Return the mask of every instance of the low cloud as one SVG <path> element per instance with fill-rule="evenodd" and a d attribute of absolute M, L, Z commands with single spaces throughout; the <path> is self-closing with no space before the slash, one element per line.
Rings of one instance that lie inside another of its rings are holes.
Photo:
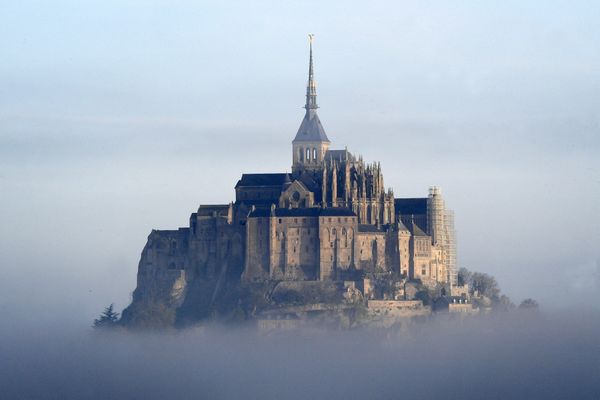
<path fill-rule="evenodd" d="M 3 398 L 38 399 L 136 399 L 226 399 L 245 398 L 292 399 L 393 399 L 397 398 L 494 399 L 518 398 L 537 399 L 595 399 L 600 391 L 600 349 L 597 345 L 600 328 L 598 314 L 560 314 L 550 315 L 516 312 L 511 314 L 464 319 L 437 318 L 424 322 L 410 324 L 400 329 L 344 332 L 310 329 L 259 335 L 254 329 L 226 327 L 199 328 L 175 333 L 155 334 L 128 333 L 102 334 L 80 329 L 49 329 L 1 328 L 0 352 L 3 356 L 0 365 L 0 384 Z"/>

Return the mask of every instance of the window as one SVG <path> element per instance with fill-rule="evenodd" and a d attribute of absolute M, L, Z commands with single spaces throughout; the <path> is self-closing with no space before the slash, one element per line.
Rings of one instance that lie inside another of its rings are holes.
<path fill-rule="evenodd" d="M 294 218 L 294 223 L 297 223 L 298 222 L 297 218 Z"/>
<path fill-rule="evenodd" d="M 303 157 L 304 153 L 302 148 L 299 148 L 299 160 L 302 161 L 303 161 L 304 158 Z"/>
<path fill-rule="evenodd" d="M 311 154 L 310 149 L 306 149 L 306 161 L 310 161 L 310 156 Z"/>
<path fill-rule="evenodd" d="M 280 224 L 282 223 L 282 219 L 280 217 L 278 220 L 279 225 Z"/>
<path fill-rule="evenodd" d="M 313 148 L 313 160 L 317 160 L 317 152 L 316 148 Z"/>

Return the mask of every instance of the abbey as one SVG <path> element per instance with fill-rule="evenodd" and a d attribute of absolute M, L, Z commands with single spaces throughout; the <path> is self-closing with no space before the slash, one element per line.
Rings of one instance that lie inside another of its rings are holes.
<path fill-rule="evenodd" d="M 171 296 L 182 296 L 190 282 L 197 280 L 213 281 L 236 280 L 244 282 L 277 281 L 341 281 L 362 283 L 366 274 L 389 273 L 407 280 L 418 280 L 427 285 L 451 285 L 456 283 L 456 270 L 453 216 L 446 208 L 439 188 L 431 187 L 427 198 L 395 198 L 392 189 L 385 187 L 382 169 L 379 163 L 370 164 L 346 149 L 334 150 L 319 117 L 313 65 L 313 51 L 311 42 L 304 117 L 292 142 L 291 173 L 243 174 L 235 186 L 235 202 L 219 205 L 202 205 L 191 215 L 189 226 L 172 231 L 154 230 L 149 236 L 139 265 L 138 284 L 134 299 L 157 285 L 168 287 Z"/>

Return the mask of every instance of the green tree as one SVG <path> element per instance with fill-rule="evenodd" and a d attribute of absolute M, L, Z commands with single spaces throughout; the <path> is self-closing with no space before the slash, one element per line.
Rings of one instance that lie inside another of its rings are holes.
<path fill-rule="evenodd" d="M 458 284 L 459 286 L 463 286 L 466 284 L 471 284 L 471 281 L 473 273 L 466 268 L 463 267 L 459 269 L 457 277 Z"/>
<path fill-rule="evenodd" d="M 499 302 L 500 289 L 499 288 L 496 279 L 492 276 L 484 273 L 474 272 L 471 278 L 471 282 L 472 290 L 478 291 L 480 295 L 487 297 L 495 303 Z"/>
<path fill-rule="evenodd" d="M 94 328 L 99 329 L 109 328 L 113 328 L 117 326 L 119 318 L 119 313 L 114 311 L 114 304 L 111 303 L 108 307 L 105 308 L 100 317 L 94 320 Z"/>

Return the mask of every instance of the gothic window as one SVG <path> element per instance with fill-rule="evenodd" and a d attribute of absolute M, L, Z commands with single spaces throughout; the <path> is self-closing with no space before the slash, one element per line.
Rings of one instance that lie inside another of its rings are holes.
<path fill-rule="evenodd" d="M 317 152 L 316 148 L 313 148 L 313 160 L 315 160 L 316 162 L 317 156 Z"/>
<path fill-rule="evenodd" d="M 306 151 L 306 161 L 310 161 L 310 157 L 311 153 L 309 148 L 307 148 Z"/>
<path fill-rule="evenodd" d="M 299 160 L 302 161 L 303 161 L 304 157 L 304 152 L 302 148 L 299 148 Z"/>

